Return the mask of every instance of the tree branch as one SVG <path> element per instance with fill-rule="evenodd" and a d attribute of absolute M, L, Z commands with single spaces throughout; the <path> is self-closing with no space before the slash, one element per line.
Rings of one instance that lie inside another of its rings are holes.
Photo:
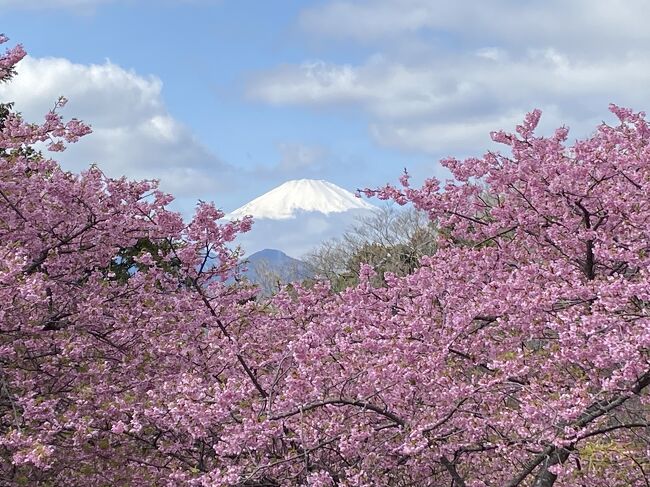
<path fill-rule="evenodd" d="M 466 484 L 464 480 L 459 474 L 454 463 L 450 462 L 445 456 L 441 457 L 441 462 L 450 474 L 452 478 L 452 487 L 466 487 Z"/>
<path fill-rule="evenodd" d="M 350 399 L 338 398 L 333 398 L 307 404 L 295 410 L 278 414 L 268 419 L 277 420 L 287 418 L 304 412 L 329 405 L 340 406 L 353 406 L 372 411 L 391 420 L 395 423 L 403 427 L 407 425 L 406 421 L 397 416 L 386 409 L 379 407 L 368 402 Z"/>
<path fill-rule="evenodd" d="M 521 472 L 507 483 L 504 487 L 516 487 L 538 466 L 550 458 L 551 454 L 555 453 L 555 457 L 546 465 L 541 469 L 536 478 L 533 487 L 551 487 L 555 481 L 555 475 L 548 471 L 548 466 L 564 462 L 569 455 L 569 451 L 564 448 L 558 449 L 553 445 L 549 445 L 542 452 L 537 455 L 526 464 Z M 596 403 L 588 408 L 573 424 L 578 427 L 584 427 L 596 419 L 611 411 L 624 403 L 632 397 L 639 394 L 642 390 L 650 384 L 650 371 L 648 371 L 639 378 L 629 392 L 607 402 L 603 403 Z"/>

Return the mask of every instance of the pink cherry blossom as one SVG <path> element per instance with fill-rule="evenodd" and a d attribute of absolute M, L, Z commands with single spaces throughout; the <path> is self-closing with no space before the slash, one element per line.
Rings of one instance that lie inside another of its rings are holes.
<path fill-rule="evenodd" d="M 58 151 L 91 131 L 78 120 L 64 122 L 57 110 L 65 103 L 60 99 L 41 124 L 29 123 L 13 112 L 0 122 L 0 477 L 4 485 L 337 486 L 647 486 L 650 467 L 649 397 L 650 371 L 650 133 L 643 114 L 611 106 L 620 123 L 598 126 L 591 136 L 567 146 L 568 129 L 561 127 L 550 138 L 534 135 L 541 113 L 534 110 L 514 132 L 493 132 L 493 139 L 506 144 L 506 153 L 488 152 L 483 158 L 441 161 L 455 176 L 451 181 L 427 180 L 420 189 L 411 186 L 406 172 L 396 185 L 364 190 L 364 194 L 412 205 L 428 213 L 439 229 L 436 254 L 422 258 L 419 269 L 404 277 L 387 274 L 383 288 L 373 285 L 376 269 L 362 264 L 359 284 L 337 294 L 327 282 L 296 284 L 265 301 L 251 285 L 236 282 L 239 253 L 231 247 L 237 235 L 250 229 L 251 219 L 223 222 L 223 213 L 212 204 L 199 203 L 189 223 L 167 207 L 174 198 L 159 191 L 155 182 L 107 178 L 96 165 L 78 175 L 64 171 L 46 154 L 30 150 L 39 141 Z M 8 79 L 25 52 L 18 46 L 0 56 L 0 78 Z"/>

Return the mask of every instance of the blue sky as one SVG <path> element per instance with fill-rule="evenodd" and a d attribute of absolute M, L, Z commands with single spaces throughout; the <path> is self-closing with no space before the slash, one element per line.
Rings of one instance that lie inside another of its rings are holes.
<path fill-rule="evenodd" d="M 96 161 L 109 175 L 160 178 L 162 187 L 178 195 L 178 206 L 187 211 L 198 198 L 213 200 L 227 212 L 289 179 L 324 178 L 351 190 L 395 181 L 405 166 L 419 179 L 431 175 L 445 176 L 437 162 L 441 157 L 479 155 L 490 147 L 489 130 L 513 127 L 532 107 L 544 110 L 542 132 L 566 123 L 577 137 L 586 135 L 600 120 L 610 120 L 607 108 L 609 101 L 641 110 L 649 108 L 650 34 L 643 21 L 650 17 L 650 5 L 642 0 L 596 2 L 584 0 L 512 1 L 370 0 L 305 1 L 195 0 L 0 0 L 1 30 L 30 53 L 12 84 L 0 88 L 0 100 L 15 100 L 28 119 L 41 116 L 61 93 L 71 99 L 63 114 L 91 123 L 96 132 L 60 156 L 64 166 L 77 171 Z"/>

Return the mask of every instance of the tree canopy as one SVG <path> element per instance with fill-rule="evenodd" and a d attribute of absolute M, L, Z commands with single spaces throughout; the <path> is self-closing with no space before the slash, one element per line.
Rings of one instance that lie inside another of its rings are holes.
<path fill-rule="evenodd" d="M 409 274 L 419 266 L 420 258 L 434 253 L 437 239 L 437 230 L 435 224 L 429 220 L 426 214 L 411 207 L 406 209 L 389 206 L 378 209 L 370 215 L 359 218 L 356 223 L 347 229 L 341 237 L 324 242 L 307 255 L 307 261 L 315 275 L 321 276 L 330 281 L 332 289 L 339 290 L 358 284 L 361 264 L 370 264 L 377 274 L 373 281 L 378 285 L 384 285 L 384 274 L 388 272 L 402 276 Z"/>
<path fill-rule="evenodd" d="M 566 127 L 547 137 L 534 134 L 541 113 L 532 111 L 514 133 L 494 132 L 492 138 L 508 147 L 507 155 L 490 151 L 482 158 L 443 161 L 455 178 L 444 185 L 433 178 L 413 189 L 406 173 L 398 186 L 365 190 L 368 195 L 414 205 L 445 231 L 437 232 L 434 256 L 423 255 L 409 274 L 385 274 L 377 287 L 372 266 L 361 264 L 358 283 L 335 293 L 327 280 L 308 287 L 295 285 L 266 301 L 253 300 L 253 290 L 229 284 L 238 256 L 228 246 L 238 233 L 250 229 L 251 219 L 223 223 L 223 211 L 201 202 L 189 224 L 167 207 L 172 197 L 157 190 L 155 182 L 107 178 L 96 166 L 78 175 L 66 172 L 44 154 L 25 151 L 40 142 L 54 152 L 91 131 L 83 122 L 61 120 L 59 102 L 41 124 L 28 123 L 8 107 L 0 133 L 0 477 L 8 485 L 373 486 L 645 486 L 650 478 L 650 318 L 650 129 L 642 114 L 611 105 L 619 123 L 599 125 L 591 136 L 568 145 Z M 25 53 L 19 45 L 0 56 L 0 78 L 7 79 Z"/>

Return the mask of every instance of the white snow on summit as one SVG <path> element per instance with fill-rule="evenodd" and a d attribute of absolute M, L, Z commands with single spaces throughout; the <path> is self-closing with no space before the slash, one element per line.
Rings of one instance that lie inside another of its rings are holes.
<path fill-rule="evenodd" d="M 227 217 L 231 219 L 241 218 L 246 215 L 251 215 L 257 219 L 263 218 L 281 220 L 295 218 L 298 212 L 319 212 L 325 214 L 345 212 L 349 210 L 376 210 L 375 206 L 357 197 L 352 193 L 334 184 L 324 180 L 302 179 L 288 181 L 233 211 Z"/>

